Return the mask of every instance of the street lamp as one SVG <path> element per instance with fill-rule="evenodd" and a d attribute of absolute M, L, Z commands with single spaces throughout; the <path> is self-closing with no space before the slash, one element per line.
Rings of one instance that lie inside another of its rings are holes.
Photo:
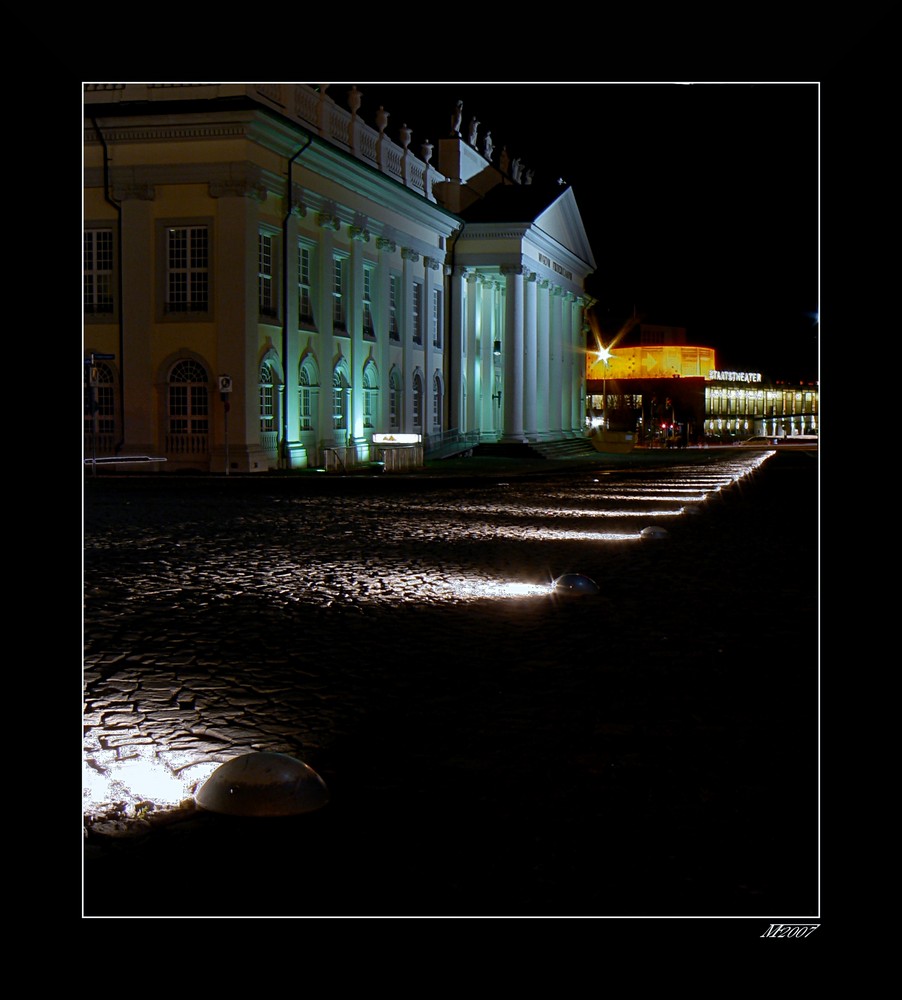
<path fill-rule="evenodd" d="M 609 348 L 604 347 L 599 340 L 599 348 L 597 352 L 598 359 L 603 362 L 603 398 L 602 421 L 602 431 L 605 432 L 607 428 L 606 405 L 607 407 L 606 379 L 607 367 L 612 356 Z"/>

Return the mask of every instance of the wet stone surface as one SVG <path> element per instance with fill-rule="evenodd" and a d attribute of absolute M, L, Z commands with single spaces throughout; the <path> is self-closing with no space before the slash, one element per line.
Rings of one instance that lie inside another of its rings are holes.
<path fill-rule="evenodd" d="M 312 815 L 253 820 L 200 813 L 189 800 L 171 811 L 100 809 L 86 816 L 84 911 L 91 915 L 745 915 L 813 912 L 816 904 L 816 458 L 780 455 L 717 494 L 680 468 L 530 477 L 506 482 L 356 483 L 346 491 L 289 478 L 267 482 L 99 480 L 85 484 L 84 755 L 99 770 L 144 753 L 174 771 L 259 751 L 290 754 L 313 767 L 329 786 L 330 804 Z M 586 574 L 600 593 L 563 601 L 549 595 L 495 596 L 494 587 L 511 582 L 546 586 L 565 573 Z M 812 853 L 787 857 L 779 843 L 787 826 L 811 836 Z M 172 867 L 192 871 L 192 892 L 177 891 Z M 643 527 L 666 526 L 667 539 L 636 540 Z M 651 481 L 685 497 L 648 498 Z M 789 752 L 797 764 L 791 772 L 776 763 Z M 704 472 L 718 477 L 723 463 L 711 460 Z M 696 508 L 691 517 L 672 513 L 682 504 Z"/>

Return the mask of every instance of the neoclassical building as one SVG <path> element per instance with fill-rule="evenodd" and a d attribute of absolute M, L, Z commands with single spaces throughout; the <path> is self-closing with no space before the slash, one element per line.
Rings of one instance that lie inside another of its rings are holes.
<path fill-rule="evenodd" d="M 453 120 L 437 151 L 427 143 L 414 154 L 406 125 L 390 139 L 382 109 L 372 125 L 359 117 L 360 92 L 330 95 L 328 87 L 291 84 L 87 84 L 84 88 L 84 321 L 86 457 L 147 455 L 166 458 L 165 471 L 255 472 L 312 467 L 340 470 L 391 458 L 396 468 L 484 442 L 541 442 L 585 435 L 587 279 L 596 266 L 571 188 L 532 182 L 532 176 L 458 133 Z M 418 445 L 394 451 L 403 434 Z"/>

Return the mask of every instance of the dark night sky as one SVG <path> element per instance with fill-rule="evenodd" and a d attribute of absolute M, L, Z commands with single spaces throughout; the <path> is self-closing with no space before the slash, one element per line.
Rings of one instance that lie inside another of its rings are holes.
<path fill-rule="evenodd" d="M 816 83 L 759 84 L 521 83 L 356 83 L 364 94 L 360 114 L 371 125 L 380 104 L 390 113 L 388 133 L 395 141 L 404 122 L 413 130 L 412 149 L 448 136 L 454 102 L 463 100 L 463 132 L 474 115 L 481 122 L 479 139 L 490 128 L 497 152 L 504 145 L 535 171 L 536 180 L 563 177 L 573 188 L 598 268 L 587 284 L 604 332 L 614 334 L 634 310 L 649 322 L 686 327 L 689 342 L 716 348 L 719 368 L 762 371 L 768 376 L 793 380 L 818 376 L 819 241 L 820 89 Z M 342 105 L 351 84 L 332 84 L 328 93 Z"/>

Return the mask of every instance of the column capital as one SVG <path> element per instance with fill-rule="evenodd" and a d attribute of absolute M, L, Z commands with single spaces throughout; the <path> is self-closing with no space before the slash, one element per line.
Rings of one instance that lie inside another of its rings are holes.
<path fill-rule="evenodd" d="M 507 276 L 522 276 L 528 274 L 528 269 L 522 264 L 502 264 L 500 268 L 501 274 Z"/>
<path fill-rule="evenodd" d="M 375 242 L 378 250 L 392 253 L 396 251 L 397 245 L 393 240 L 383 237 L 377 237 Z"/>
<path fill-rule="evenodd" d="M 321 228 L 336 231 L 340 229 L 341 223 L 339 218 L 331 213 L 323 212 L 318 212 L 316 218 L 316 223 Z"/>
<path fill-rule="evenodd" d="M 402 259 L 417 262 L 420 260 L 420 254 L 411 248 L 407 247 L 402 247 L 401 252 Z"/>
<path fill-rule="evenodd" d="M 424 256 L 423 259 L 425 269 L 438 270 L 440 266 L 440 261 L 435 258 Z"/>
<path fill-rule="evenodd" d="M 368 229 L 355 225 L 348 226 L 351 240 L 361 242 L 369 242 L 370 238 L 370 233 Z"/>

